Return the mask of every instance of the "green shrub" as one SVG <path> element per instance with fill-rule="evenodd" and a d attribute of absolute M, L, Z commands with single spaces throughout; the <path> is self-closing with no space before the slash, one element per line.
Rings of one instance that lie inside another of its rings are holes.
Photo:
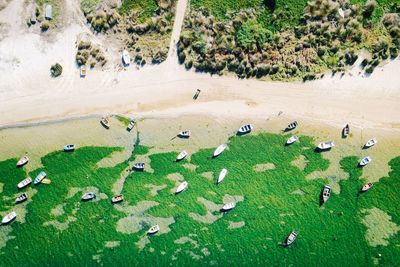
<path fill-rule="evenodd" d="M 91 46 L 91 42 L 87 42 L 81 41 L 78 45 L 78 50 L 87 49 L 91 49 L 92 45 Z"/>
<path fill-rule="evenodd" d="M 51 66 L 50 71 L 53 77 L 57 77 L 61 75 L 63 70 L 62 66 L 58 63 L 55 63 L 57 64 Z"/>
<path fill-rule="evenodd" d="M 391 47 L 390 50 L 390 57 L 392 58 L 396 58 L 398 55 L 398 51 L 396 47 Z"/>
<path fill-rule="evenodd" d="M 365 18 L 369 19 L 372 15 L 372 14 L 376 8 L 376 2 L 373 0 L 368 0 L 365 5 L 363 9 L 362 13 L 364 17 Z"/>
<path fill-rule="evenodd" d="M 260 24 L 257 21 L 253 20 L 248 20 L 240 26 L 240 27 L 236 32 L 236 38 L 238 45 L 244 48 L 250 49 L 253 45 L 261 46 L 263 44 L 267 41 L 269 41 L 273 38 L 272 32 L 266 29 Z"/>
<path fill-rule="evenodd" d="M 374 67 L 373 66 L 369 66 L 366 70 L 366 73 L 370 74 L 374 71 Z"/>
<path fill-rule="evenodd" d="M 40 26 L 42 31 L 47 31 L 48 30 L 50 26 L 47 22 L 44 22 L 40 25 L 42 26 Z"/>

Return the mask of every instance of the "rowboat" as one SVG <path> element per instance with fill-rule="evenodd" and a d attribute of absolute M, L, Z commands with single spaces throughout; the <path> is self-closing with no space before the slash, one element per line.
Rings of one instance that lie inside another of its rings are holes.
<path fill-rule="evenodd" d="M 253 127 L 250 123 L 249 125 L 245 125 L 239 128 L 238 132 L 242 134 L 251 132 L 253 128 Z"/>
<path fill-rule="evenodd" d="M 26 164 L 27 162 L 28 164 L 29 158 L 26 156 L 22 157 L 17 163 L 17 167 L 20 167 Z"/>
<path fill-rule="evenodd" d="M 110 128 L 110 122 L 106 119 L 108 118 L 103 117 L 101 120 L 101 124 L 106 128 L 108 128 L 106 129 Z"/>
<path fill-rule="evenodd" d="M 366 186 L 365 184 L 361 190 L 361 192 L 364 192 L 371 188 L 373 185 L 374 184 L 370 182 L 366 184 Z"/>
<path fill-rule="evenodd" d="M 148 235 L 151 235 L 157 233 L 160 229 L 158 225 L 155 225 L 151 227 L 147 232 Z"/>
<path fill-rule="evenodd" d="M 219 155 L 225 150 L 227 146 L 223 144 L 219 145 L 221 146 L 218 146 L 214 152 L 213 157 L 217 157 Z"/>
<path fill-rule="evenodd" d="M 80 77 L 84 78 L 86 75 L 86 66 L 84 65 L 80 65 Z"/>
<path fill-rule="evenodd" d="M 122 195 L 114 196 L 111 200 L 111 202 L 114 203 L 118 203 L 123 201 L 123 195 L 121 194 Z"/>
<path fill-rule="evenodd" d="M 295 142 L 296 140 L 297 142 L 298 137 L 297 136 L 293 136 L 291 137 L 287 140 L 286 144 L 289 145 Z"/>
<path fill-rule="evenodd" d="M 129 65 L 130 63 L 130 56 L 128 51 L 127 50 L 123 50 L 122 58 L 124 65 Z"/>
<path fill-rule="evenodd" d="M 21 189 L 27 186 L 32 183 L 32 178 L 30 177 L 28 177 L 26 178 L 19 183 L 18 183 L 17 187 L 18 185 L 18 189 Z"/>
<path fill-rule="evenodd" d="M 14 211 L 10 213 L 3 217 L 2 222 L 2 224 L 6 224 L 10 222 L 16 218 L 17 215 Z"/>
<path fill-rule="evenodd" d="M 134 121 L 136 120 L 131 120 L 127 127 L 127 130 L 130 131 L 131 131 L 133 127 L 134 127 L 136 122 Z"/>
<path fill-rule="evenodd" d="M 323 190 L 322 194 L 323 202 L 326 202 L 330 196 L 331 189 L 330 185 L 326 185 Z"/>
<path fill-rule="evenodd" d="M 234 202 L 230 202 L 226 204 L 222 207 L 222 211 L 228 211 L 232 209 L 236 206 L 236 203 Z"/>
<path fill-rule="evenodd" d="M 178 194 L 187 188 L 188 184 L 188 183 L 189 182 L 185 181 L 181 183 L 176 190 L 175 194 Z"/>
<path fill-rule="evenodd" d="M 45 177 L 46 177 L 46 173 L 43 171 L 39 173 L 39 175 L 35 178 L 34 183 L 36 185 L 40 184 Z"/>
<path fill-rule="evenodd" d="M 325 141 L 327 142 L 323 142 L 318 145 L 318 149 L 323 150 L 329 149 L 333 147 L 334 145 L 334 141 Z"/>
<path fill-rule="evenodd" d="M 178 133 L 178 137 L 187 138 L 189 138 L 191 134 L 190 130 L 184 130 L 186 131 L 182 131 Z"/>
<path fill-rule="evenodd" d="M 94 193 L 90 192 L 91 193 L 87 193 L 82 196 L 82 200 L 84 201 L 88 201 L 93 199 L 97 197 L 96 196 Z"/>
<path fill-rule="evenodd" d="M 293 121 L 295 122 L 290 123 L 286 128 L 287 131 L 291 130 L 297 127 L 298 125 L 297 121 Z"/>
<path fill-rule="evenodd" d="M 181 152 L 177 157 L 176 161 L 179 161 L 185 158 L 187 155 L 188 154 L 187 151 L 186 152 L 185 150 Z"/>
<path fill-rule="evenodd" d="M 297 236 L 297 232 L 293 232 L 287 237 L 286 242 L 286 246 L 288 246 L 293 243 Z"/>
<path fill-rule="evenodd" d="M 65 152 L 70 151 L 74 151 L 75 149 L 75 145 L 73 144 L 69 144 L 64 146 L 64 151 L 67 151 Z"/>
<path fill-rule="evenodd" d="M 133 167 L 132 169 L 136 170 L 140 170 L 140 171 L 144 170 L 145 166 L 145 163 L 135 163 L 134 162 Z"/>
<path fill-rule="evenodd" d="M 217 183 L 218 184 L 223 180 L 227 173 L 227 169 L 223 168 L 220 173 L 218 178 Z"/>
<path fill-rule="evenodd" d="M 26 193 L 24 193 L 22 194 L 16 198 L 15 202 L 17 203 L 17 204 L 22 202 L 26 200 L 27 200 L 28 196 Z"/>
<path fill-rule="evenodd" d="M 364 158 L 360 161 L 359 165 L 361 166 L 364 166 L 371 162 L 373 160 L 368 156 Z"/>
<path fill-rule="evenodd" d="M 369 140 L 365 145 L 366 149 L 367 148 L 374 146 L 377 142 L 377 139 L 375 138 L 373 138 Z"/>
<path fill-rule="evenodd" d="M 349 124 L 346 124 L 342 131 L 342 133 L 343 137 L 347 137 L 349 134 Z"/>
<path fill-rule="evenodd" d="M 44 184 L 50 184 L 51 182 L 51 180 L 44 178 L 41 183 Z"/>

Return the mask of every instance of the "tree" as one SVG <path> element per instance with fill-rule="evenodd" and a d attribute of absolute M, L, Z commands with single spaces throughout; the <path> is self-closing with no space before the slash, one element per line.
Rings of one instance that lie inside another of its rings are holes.
<path fill-rule="evenodd" d="M 57 64 L 51 66 L 50 70 L 53 77 L 57 77 L 61 75 L 63 70 L 62 66 L 58 63 L 55 63 Z"/>

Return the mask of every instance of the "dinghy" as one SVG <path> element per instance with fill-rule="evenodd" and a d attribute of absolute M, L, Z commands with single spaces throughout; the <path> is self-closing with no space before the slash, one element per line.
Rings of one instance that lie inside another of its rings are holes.
<path fill-rule="evenodd" d="M 176 161 L 179 161 L 185 158 L 187 155 L 188 154 L 187 151 L 186 152 L 185 150 L 181 152 L 177 157 Z"/>
<path fill-rule="evenodd" d="M 361 192 L 364 192 L 371 188 L 373 185 L 374 184 L 370 182 L 366 184 L 366 186 L 365 184 L 361 190 Z"/>
<path fill-rule="evenodd" d="M 367 148 L 374 146 L 377 142 L 377 139 L 375 138 L 373 138 L 369 140 L 365 145 L 366 149 Z"/>
<path fill-rule="evenodd" d="M 323 142 L 318 145 L 318 149 L 322 150 L 326 150 L 332 148 L 334 145 L 334 141 L 325 141 L 327 142 Z"/>
<path fill-rule="evenodd" d="M 130 56 L 128 51 L 126 50 L 124 50 L 122 56 L 122 58 L 124 65 L 129 65 L 130 63 Z"/>
<path fill-rule="evenodd" d="M 96 196 L 94 193 L 90 192 L 88 193 L 87 193 L 82 196 L 82 200 L 84 201 L 88 201 L 93 199 L 97 197 Z"/>
<path fill-rule="evenodd" d="M 3 217 L 2 222 L 2 224 L 6 224 L 10 222 L 16 218 L 17 215 L 14 211 L 10 213 Z"/>
<path fill-rule="evenodd" d="M 80 75 L 83 79 L 86 75 L 86 66 L 85 65 L 81 65 L 80 68 Z"/>
<path fill-rule="evenodd" d="M 349 124 L 346 124 L 342 131 L 343 138 L 344 136 L 346 138 L 349 134 Z"/>
<path fill-rule="evenodd" d="M 227 169 L 223 168 L 220 173 L 218 178 L 217 183 L 218 184 L 223 180 L 227 173 Z"/>
<path fill-rule="evenodd" d="M 133 165 L 133 169 L 136 170 L 138 170 L 143 171 L 145 167 L 145 163 L 134 163 Z"/>
<path fill-rule="evenodd" d="M 151 235 L 157 233 L 160 229 L 158 225 L 154 225 L 156 226 L 152 226 L 147 232 L 148 235 Z"/>
<path fill-rule="evenodd" d="M 243 134 L 248 133 L 252 131 L 253 127 L 250 123 L 249 125 L 245 125 L 239 128 L 238 132 L 241 134 Z"/>
<path fill-rule="evenodd" d="M 294 136 L 290 137 L 287 141 L 286 144 L 289 145 L 295 142 L 295 140 L 296 142 L 298 138 L 296 137 L 298 136 Z"/>
<path fill-rule="evenodd" d="M 131 120 L 127 127 L 127 130 L 130 131 L 131 131 L 133 127 L 134 127 L 136 122 L 134 121 L 136 120 Z"/>
<path fill-rule="evenodd" d="M 371 162 L 372 161 L 370 157 L 368 156 L 364 158 L 360 161 L 359 165 L 361 166 L 364 166 Z"/>
<path fill-rule="evenodd" d="M 185 181 L 181 183 L 176 190 L 175 194 L 178 194 L 186 189 L 188 185 L 188 183 L 189 182 Z"/>
<path fill-rule="evenodd" d="M 109 129 L 110 127 L 110 122 L 106 119 L 108 118 L 103 117 L 101 120 L 101 124 L 106 128 Z"/>
<path fill-rule="evenodd" d="M 297 236 L 297 232 L 292 232 L 288 237 L 286 240 L 286 246 L 288 246 L 293 243 Z"/>
<path fill-rule="evenodd" d="M 322 194 L 323 202 L 325 202 L 329 199 L 330 195 L 331 189 L 330 185 L 326 185 L 323 190 Z"/>
<path fill-rule="evenodd" d="M 222 211 L 228 211 L 233 209 L 236 205 L 236 203 L 234 202 L 230 202 L 226 204 L 222 207 Z"/>
<path fill-rule="evenodd" d="M 217 157 L 219 155 L 226 149 L 226 145 L 222 144 L 218 147 L 217 147 L 215 151 L 214 152 L 213 157 Z"/>
<path fill-rule="evenodd" d="M 44 184 L 50 184 L 51 182 L 51 180 L 44 178 L 46 179 L 43 179 L 41 183 Z"/>
<path fill-rule="evenodd" d="M 191 134 L 190 130 L 184 130 L 186 131 L 182 131 L 178 133 L 178 136 L 184 138 L 189 138 Z"/>
<path fill-rule="evenodd" d="M 114 196 L 111 200 L 111 201 L 113 204 L 118 203 L 123 201 L 123 195 L 121 194 L 122 195 Z"/>
<path fill-rule="evenodd" d="M 27 186 L 32 183 L 32 178 L 30 177 L 28 177 L 26 178 L 19 183 L 18 183 L 17 187 L 18 185 L 18 189 L 21 189 Z"/>
<path fill-rule="evenodd" d="M 35 178 L 34 183 L 36 185 L 40 184 L 45 177 L 46 177 L 46 173 L 43 171 L 39 173 L 39 175 Z"/>
<path fill-rule="evenodd" d="M 286 127 L 286 131 L 288 131 L 296 128 L 298 125 L 297 121 L 295 121 L 291 123 Z"/>
<path fill-rule="evenodd" d="M 26 164 L 28 163 L 29 159 L 27 156 L 25 156 L 21 158 L 17 163 L 17 167 L 21 167 Z"/>
<path fill-rule="evenodd" d="M 28 196 L 26 193 L 24 193 L 22 194 L 16 198 L 15 202 L 17 203 L 17 204 L 22 202 L 26 200 L 27 200 Z"/>
<path fill-rule="evenodd" d="M 75 145 L 73 144 L 69 144 L 64 146 L 64 151 L 68 152 L 69 151 L 74 151 L 75 149 Z"/>

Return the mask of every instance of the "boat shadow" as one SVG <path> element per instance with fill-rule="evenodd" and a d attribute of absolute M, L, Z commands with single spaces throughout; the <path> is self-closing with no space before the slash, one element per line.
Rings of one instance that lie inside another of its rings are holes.
<path fill-rule="evenodd" d="M 331 150 L 331 148 L 321 149 L 317 147 L 314 149 L 314 152 L 318 153 L 322 153 L 327 152 Z"/>
<path fill-rule="evenodd" d="M 241 132 L 237 131 L 236 134 L 236 136 L 243 136 L 248 134 L 251 132 Z"/>
<path fill-rule="evenodd" d="M 105 129 L 109 130 L 109 127 L 108 127 L 100 121 L 100 123 Z"/>
<path fill-rule="evenodd" d="M 322 189 L 319 196 L 319 204 L 320 208 L 324 203 L 323 198 L 323 189 Z"/>

